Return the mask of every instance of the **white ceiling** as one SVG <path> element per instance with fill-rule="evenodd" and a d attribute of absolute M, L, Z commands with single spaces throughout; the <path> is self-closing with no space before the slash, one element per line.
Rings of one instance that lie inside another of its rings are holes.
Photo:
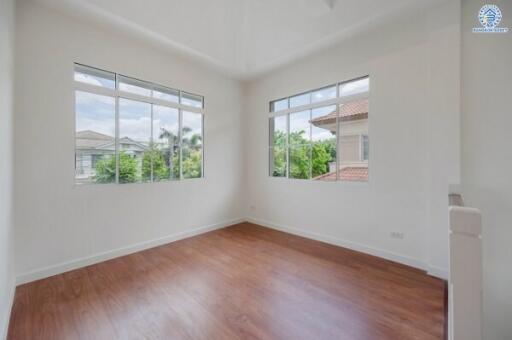
<path fill-rule="evenodd" d="M 38 0 L 43 3 L 94 22 L 113 26 L 178 51 L 227 72 L 231 75 L 243 79 L 249 78 L 322 48 L 356 32 L 410 10 L 417 10 L 441 0 L 142 0 Z"/>

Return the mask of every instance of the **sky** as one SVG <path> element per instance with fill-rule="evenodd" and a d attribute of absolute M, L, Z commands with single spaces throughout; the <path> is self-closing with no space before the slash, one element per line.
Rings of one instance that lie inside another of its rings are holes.
<path fill-rule="evenodd" d="M 273 107 L 272 112 L 275 112 L 310 104 L 336 98 L 336 85 L 328 87 L 289 97 L 289 105 L 288 102 L 288 98 L 278 100 L 273 102 Z M 369 92 L 369 77 L 364 78 L 340 84 L 340 97 L 344 97 L 366 92 Z"/>
<path fill-rule="evenodd" d="M 112 97 L 94 94 L 76 90 L 76 131 L 90 130 L 115 137 L 115 99 Z M 152 104 L 121 98 L 119 102 L 119 134 L 121 138 L 127 137 L 140 142 L 149 143 L 151 139 L 151 116 Z M 179 122 L 179 113 L 178 109 L 153 104 L 153 138 L 155 142 L 168 142 L 159 138 L 162 128 L 178 136 Z M 115 89 L 115 74 L 112 79 L 75 71 L 75 81 L 110 89 Z M 191 128 L 191 134 L 202 134 L 202 114 L 183 111 L 183 126 Z M 152 90 L 122 82 L 124 78 L 120 78 L 119 90 L 145 96 L 152 96 Z M 179 102 L 179 92 L 161 87 L 161 91 L 154 91 L 153 96 L 158 99 L 174 102 Z M 181 103 L 194 107 L 202 107 L 202 97 L 192 94 L 182 93 Z"/>
<path fill-rule="evenodd" d="M 166 129 L 177 136 L 179 127 L 179 110 L 153 104 L 153 132 L 151 128 L 152 104 L 120 98 L 119 103 L 119 134 L 121 138 L 127 137 L 139 142 L 149 143 L 153 134 L 154 141 L 165 143 L 166 141 L 158 138 L 162 129 Z M 115 136 L 115 99 L 111 97 L 79 91 L 76 91 L 76 131 L 90 130 L 111 136 Z M 290 114 L 290 133 L 301 131 L 305 132 L 304 137 L 309 139 L 310 133 L 313 141 L 319 141 L 332 138 L 332 133 L 328 130 L 310 125 L 310 119 L 328 114 L 336 109 L 332 105 Z M 289 98 L 289 107 L 296 107 L 336 97 L 336 85 L 295 96 Z M 364 78 L 359 80 L 348 82 L 340 85 L 340 96 L 344 97 L 369 91 L 369 78 Z M 201 114 L 183 111 L 183 126 L 193 130 L 182 137 L 186 138 L 193 134 L 202 134 L 202 118 Z M 110 88 L 116 88 L 114 80 L 78 72 L 75 72 L 75 80 L 92 85 Z M 120 90 L 146 96 L 151 96 L 151 90 L 128 84 L 120 83 Z M 202 103 L 201 97 L 183 93 L 181 102 L 186 105 L 201 107 Z M 286 116 L 275 117 L 275 129 L 286 132 Z M 155 96 L 161 99 L 174 101 L 178 98 L 174 95 L 156 91 Z M 288 99 L 274 103 L 274 112 L 288 108 Z"/>
<path fill-rule="evenodd" d="M 115 133 L 115 99 L 111 97 L 103 96 L 80 91 L 76 91 L 76 130 L 78 131 L 89 130 L 94 131 L 114 137 Z"/>
<path fill-rule="evenodd" d="M 310 121 L 311 119 L 329 114 L 335 110 L 335 105 L 328 106 L 317 108 L 310 110 L 302 111 L 290 114 L 290 133 L 304 131 L 303 136 L 309 140 L 310 126 Z M 313 126 L 311 126 L 311 136 L 313 141 L 320 141 L 330 139 L 334 136 L 332 134 L 329 130 Z M 279 116 L 274 118 L 274 130 L 286 133 L 287 131 L 287 115 Z"/>
<path fill-rule="evenodd" d="M 298 112 L 293 112 L 289 114 L 290 120 L 289 133 L 304 131 L 303 136 L 308 139 L 311 132 L 311 141 L 321 141 L 333 138 L 331 131 L 310 124 L 311 119 L 327 115 L 336 109 L 335 105 L 326 106 Z M 323 88 L 287 98 L 273 102 L 272 112 L 276 112 L 292 108 L 336 98 L 336 85 Z M 369 77 L 360 79 L 340 84 L 339 89 L 341 98 L 367 92 L 369 91 Z M 287 132 L 287 115 L 274 117 L 274 131 Z"/>
<path fill-rule="evenodd" d="M 115 99 L 111 97 L 94 94 L 80 91 L 76 91 L 76 131 L 91 130 L 114 137 L 115 135 Z M 119 103 L 119 119 L 120 137 L 128 137 L 136 141 L 148 143 L 151 137 L 151 104 L 120 98 Z M 153 105 L 153 130 L 155 142 L 168 142 L 164 140 L 157 140 L 162 127 L 177 135 L 179 127 L 179 114 L 177 109 L 157 105 Z M 183 125 L 191 128 L 193 133 L 201 134 L 202 117 L 201 114 L 183 111 Z"/>

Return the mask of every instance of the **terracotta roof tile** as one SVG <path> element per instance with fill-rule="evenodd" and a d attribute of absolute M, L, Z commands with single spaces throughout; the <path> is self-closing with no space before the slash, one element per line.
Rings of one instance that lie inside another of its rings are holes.
<path fill-rule="evenodd" d="M 341 121 L 350 121 L 364 119 L 368 119 L 369 103 L 368 99 L 363 99 L 351 102 L 340 105 L 340 117 Z M 336 111 L 335 111 L 323 116 L 315 118 L 311 122 L 315 125 L 319 125 L 330 124 L 335 123 L 336 119 Z"/>
<path fill-rule="evenodd" d="M 368 167 L 346 167 L 340 170 L 340 180 L 345 181 L 368 181 Z M 314 178 L 314 180 L 332 181 L 336 181 L 336 172 L 331 172 Z"/>

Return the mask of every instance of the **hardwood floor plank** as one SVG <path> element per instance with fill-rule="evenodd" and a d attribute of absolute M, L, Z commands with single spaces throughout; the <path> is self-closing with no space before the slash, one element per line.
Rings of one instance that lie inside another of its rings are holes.
<path fill-rule="evenodd" d="M 394 339 L 443 339 L 446 331 L 445 282 L 427 275 L 419 270 L 365 254 L 246 223 L 233 226 L 27 284 L 17 287 L 9 331 L 8 339 L 282 339 L 344 339 L 349 340 Z"/>

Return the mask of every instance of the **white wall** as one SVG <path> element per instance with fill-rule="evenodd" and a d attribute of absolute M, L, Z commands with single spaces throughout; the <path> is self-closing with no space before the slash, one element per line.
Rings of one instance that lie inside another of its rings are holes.
<path fill-rule="evenodd" d="M 512 337 L 512 328 L 508 319 L 512 312 L 511 294 L 512 232 L 510 225 L 512 200 L 510 142 L 510 94 L 512 35 L 478 35 L 471 33 L 481 1 L 462 0 L 462 149 L 459 139 L 460 72 L 459 63 L 460 5 L 457 0 L 417 15 L 402 18 L 292 64 L 242 86 L 238 82 L 122 34 L 91 26 L 27 1 L 18 1 L 17 13 L 16 72 L 14 137 L 16 253 L 16 273 L 27 280 L 53 272 L 43 270 L 102 253 L 166 236 L 188 232 L 197 227 L 232 221 L 244 216 L 269 225 L 292 228 L 298 232 L 429 269 L 433 274 L 446 275 L 448 263 L 447 184 L 460 182 L 460 168 L 466 203 L 484 211 L 484 331 L 486 340 L 504 340 Z M 76 61 L 206 95 L 205 151 L 206 179 L 170 183 L 74 187 L 72 66 Z M 268 178 L 268 104 L 270 100 L 366 74 L 371 75 L 370 142 L 370 183 L 328 183 Z M 12 1 L 0 0 L 0 94 L 0 153 L 7 161 L 11 158 L 12 80 Z M 13 249 L 11 219 L 11 161 L 0 162 L 0 327 L 5 327 L 13 286 Z M 504 13 L 503 25 L 512 28 L 512 2 L 505 0 L 495 0 Z M 404 241 L 389 238 L 391 230 L 405 233 Z"/>
<path fill-rule="evenodd" d="M 454 1 L 413 15 L 404 15 L 393 22 L 345 41 L 334 47 L 280 69 L 246 85 L 248 108 L 246 118 L 249 202 L 246 211 L 253 221 L 284 228 L 303 234 L 376 254 L 430 270 L 435 275 L 446 276 L 448 271 L 448 228 L 447 195 L 449 182 L 459 182 L 460 56 L 460 2 Z M 271 100 L 368 74 L 370 75 L 370 183 L 330 183 L 274 178 L 268 177 L 268 104 Z M 390 239 L 391 231 L 405 232 L 405 240 Z"/>
<path fill-rule="evenodd" d="M 15 187 L 16 269 L 21 281 L 29 280 L 75 266 L 69 262 L 155 239 L 189 232 L 195 228 L 238 220 L 242 209 L 241 176 L 243 169 L 241 139 L 241 89 L 238 82 L 190 62 L 183 58 L 155 48 L 120 33 L 97 28 L 29 1 L 19 1 L 17 11 L 15 124 Z M 74 142 L 73 65 L 74 61 L 199 94 L 205 95 L 205 178 L 178 182 L 147 184 L 74 186 Z"/>
<path fill-rule="evenodd" d="M 462 176 L 463 193 L 466 205 L 477 207 L 482 210 L 483 240 L 484 303 L 484 340 L 505 340 L 512 339 L 512 250 L 512 154 L 511 150 L 512 104 L 511 82 L 512 78 L 512 2 L 508 0 L 497 0 L 492 2 L 500 7 L 503 14 L 502 27 L 509 27 L 510 31 L 506 34 L 473 34 L 471 28 L 480 26 L 477 20 L 477 13 L 484 2 L 477 0 L 464 0 L 462 11 Z"/>
<path fill-rule="evenodd" d="M 14 2 L 10 0 L 0 0 L 0 155 L 1 159 L 0 164 L 0 339 L 3 339 L 6 335 L 14 289 L 14 250 L 13 245 L 14 241 L 11 215 L 12 205 L 12 132 L 13 105 L 12 101 L 14 69 L 13 61 L 14 45 Z"/>
<path fill-rule="evenodd" d="M 339 44 L 331 49 L 292 64 L 256 81 L 243 85 L 220 74 L 121 33 L 99 28 L 29 1 L 18 2 L 17 39 L 15 145 L 15 214 L 17 254 L 16 270 L 22 282 L 78 265 L 75 261 L 143 242 L 188 232 L 197 227 L 227 222 L 248 216 L 259 222 L 296 228 L 312 235 L 430 270 L 435 275 L 446 276 L 448 261 L 446 194 L 448 183 L 459 182 L 459 27 L 460 5 L 457 1 L 413 15 L 402 15 L 394 21 Z M 205 147 L 206 179 L 167 183 L 117 186 L 111 185 L 77 187 L 73 186 L 74 124 L 72 78 L 73 62 L 79 62 L 205 95 L 206 99 Z M 370 163 L 370 183 L 322 183 L 268 178 L 267 125 L 268 100 L 366 74 L 371 74 Z M 405 240 L 390 239 L 391 231 L 405 232 Z"/>

